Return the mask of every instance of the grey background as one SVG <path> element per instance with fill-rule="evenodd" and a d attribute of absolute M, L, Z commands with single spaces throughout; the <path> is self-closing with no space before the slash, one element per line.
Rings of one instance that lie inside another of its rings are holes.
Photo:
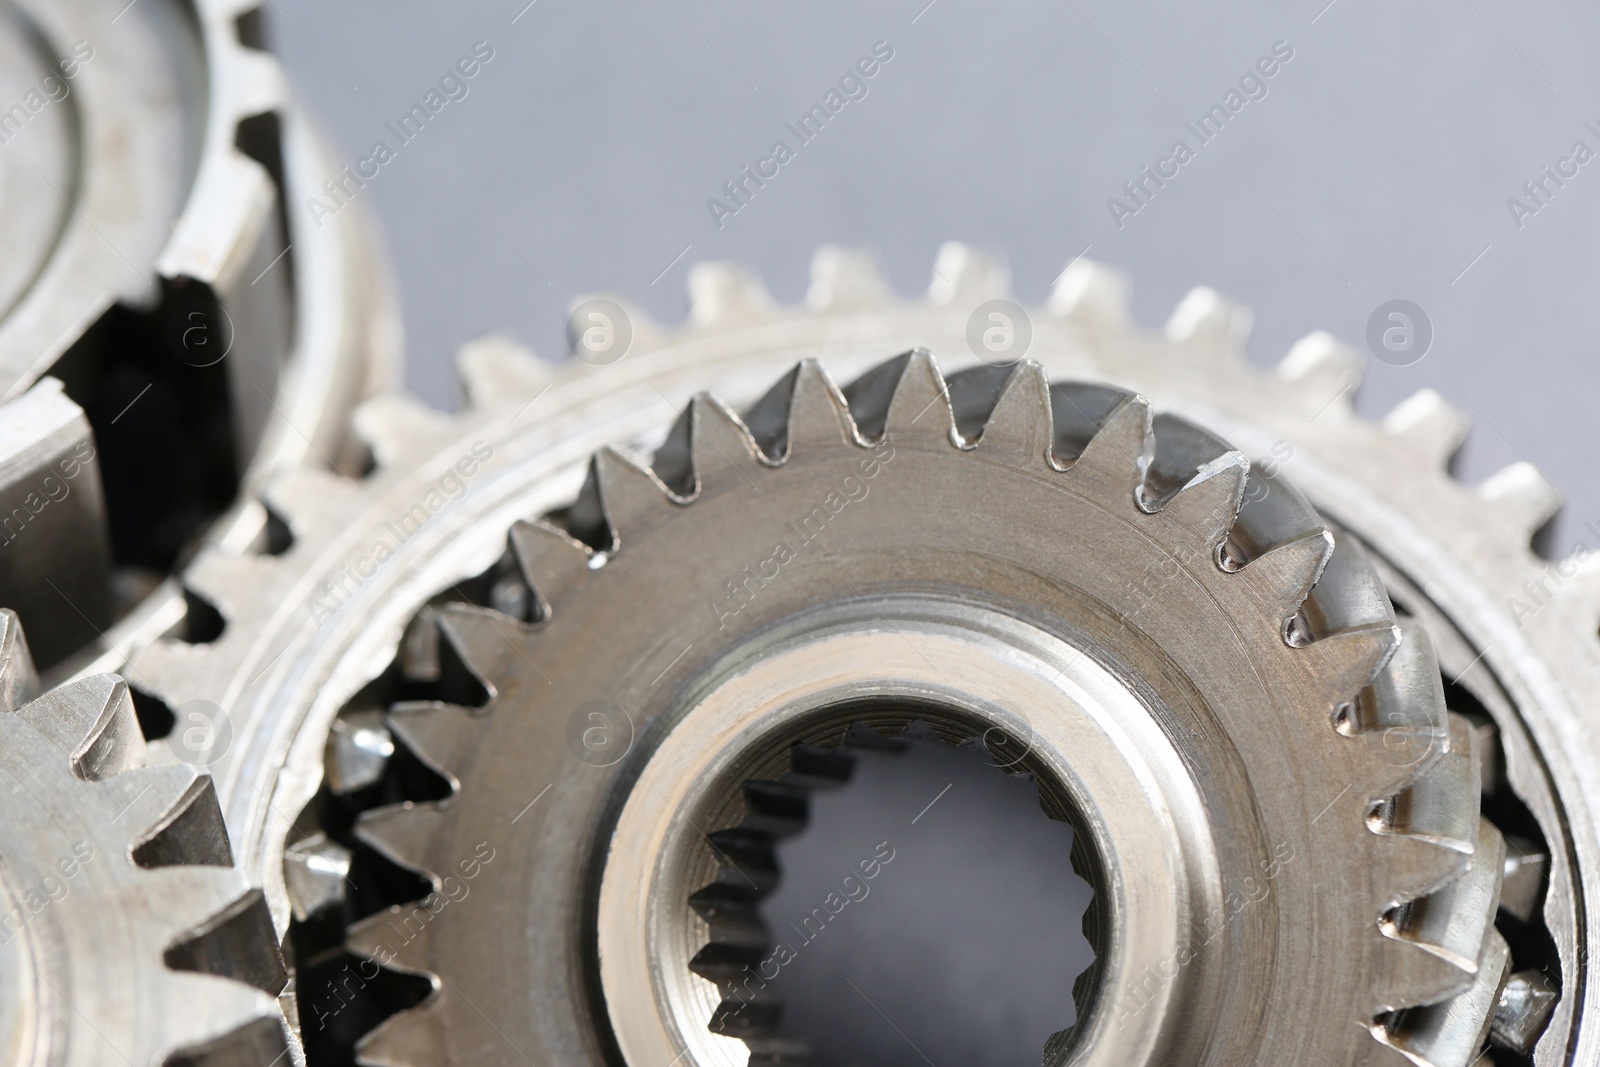
<path fill-rule="evenodd" d="M 812 247 L 823 242 L 872 245 L 901 293 L 922 291 L 940 242 L 957 238 L 1005 256 L 1023 302 L 1042 301 L 1058 271 L 1082 251 L 1131 275 L 1137 322 L 1155 330 L 1189 287 L 1207 283 L 1256 311 L 1251 358 L 1272 363 L 1301 335 L 1321 327 L 1362 348 L 1372 310 L 1393 298 L 1414 301 L 1431 317 L 1436 339 L 1420 363 L 1399 368 L 1371 359 L 1357 408 L 1377 416 L 1423 385 L 1436 388 L 1477 422 L 1460 470 L 1473 481 L 1518 458 L 1533 461 L 1569 495 L 1556 542 L 1568 546 L 1600 512 L 1600 481 L 1592 469 L 1599 305 L 1589 296 L 1600 270 L 1600 159 L 1586 165 L 1519 229 L 1506 202 L 1581 139 L 1600 152 L 1600 62 L 1600 11 L 1576 2 L 1305 0 L 1293 4 L 986 0 L 734 4 L 725 0 L 474 0 L 470 2 L 267 0 L 271 39 L 344 162 L 358 161 L 479 40 L 495 57 L 359 195 L 378 214 L 396 262 L 409 336 L 409 386 L 434 404 L 455 406 L 451 351 L 465 338 L 502 329 L 550 356 L 563 353 L 565 310 L 579 293 L 618 291 L 668 323 L 684 316 L 683 275 L 693 260 L 733 258 L 756 268 L 780 300 L 802 299 Z M 770 145 L 880 39 L 895 49 L 863 100 L 850 103 L 750 204 L 718 229 L 705 201 Z M 1279 40 L 1295 55 L 1212 143 L 1119 229 L 1106 202 L 1177 139 Z M 906 960 L 905 1029 L 936 1024 L 951 989 L 929 955 Z M 1021 846 L 1011 853 L 1015 927 L 1049 918 Z M 951 794 L 940 803 L 967 820 L 995 818 L 998 809 Z M 959 951 L 984 952 L 982 928 L 946 924 Z"/>
<path fill-rule="evenodd" d="M 449 353 L 465 337 L 500 328 L 552 356 L 564 351 L 563 316 L 576 293 L 617 290 L 668 322 L 683 317 L 683 272 L 694 259 L 733 258 L 754 266 L 782 300 L 802 298 L 811 249 L 821 241 L 873 245 L 902 293 L 924 289 L 939 242 L 957 238 L 1004 254 L 1024 301 L 1042 299 L 1055 275 L 1081 250 L 1132 275 L 1137 321 L 1155 329 L 1189 286 L 1206 283 L 1255 309 L 1251 357 L 1270 363 L 1307 331 L 1323 327 L 1359 346 L 1371 310 L 1395 297 L 1421 304 L 1436 326 L 1433 350 L 1414 367 L 1372 365 L 1357 407 L 1377 415 L 1420 386 L 1432 385 L 1477 420 L 1462 470 L 1475 479 L 1518 457 L 1533 461 L 1569 493 L 1563 543 L 1600 515 L 1600 483 L 1589 467 L 1599 305 L 1589 298 L 1600 252 L 1600 160 L 1590 164 L 1519 230 L 1505 202 L 1581 137 L 1600 149 L 1583 122 L 1600 119 L 1600 11 L 1574 1 L 1527 5 L 1504 0 L 1175 3 L 928 0 L 743 4 L 705 0 L 466 0 L 462 2 L 269 0 L 269 32 L 300 93 L 322 119 L 339 156 L 352 164 L 478 40 L 489 42 L 495 58 L 360 195 L 379 215 L 397 264 L 409 335 L 411 388 L 434 403 L 456 403 Z M 896 50 L 862 101 L 852 103 L 744 210 L 718 230 L 705 203 L 880 39 Z M 1105 204 L 1280 39 L 1294 47 L 1294 60 L 1143 210 L 1118 230 Z"/>

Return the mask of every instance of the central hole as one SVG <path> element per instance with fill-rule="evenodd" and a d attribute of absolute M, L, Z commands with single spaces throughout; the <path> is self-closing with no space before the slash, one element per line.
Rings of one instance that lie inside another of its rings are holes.
<path fill-rule="evenodd" d="M 710 1025 L 714 1031 L 746 1039 L 754 1062 L 836 1065 L 960 1064 L 1033 1067 L 1064 1052 L 1087 992 L 1094 954 L 1084 928 L 1093 899 L 1091 884 L 1074 869 L 1074 828 L 1045 814 L 1034 777 L 997 768 L 994 752 L 978 740 L 954 747 L 938 740 L 927 724 L 915 722 L 893 739 L 857 723 L 837 749 L 794 746 L 789 774 L 745 785 L 748 814 L 739 826 L 711 835 L 726 864 L 714 884 L 695 895 L 694 905 L 710 921 L 713 942 L 696 957 L 694 970 L 722 985 L 723 1001 Z"/>

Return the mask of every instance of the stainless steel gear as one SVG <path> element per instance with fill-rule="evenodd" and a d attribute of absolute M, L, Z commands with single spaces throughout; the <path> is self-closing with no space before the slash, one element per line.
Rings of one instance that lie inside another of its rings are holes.
<path fill-rule="evenodd" d="M 920 343 L 959 363 L 973 310 L 1005 295 L 998 271 L 963 249 L 946 249 L 929 302 L 894 301 L 860 257 L 829 251 L 819 256 L 810 308 L 777 309 L 746 276 L 722 267 L 694 273 L 692 324 L 672 335 L 631 313 L 632 352 L 613 367 L 550 370 L 493 341 L 469 348 L 463 362 L 472 409 L 448 419 L 393 398 L 368 404 L 357 418 L 378 468 L 358 485 L 310 472 L 289 476 L 266 493 L 294 540 L 275 557 L 217 547 L 203 552 L 184 578 L 191 596 L 214 606 L 225 626 L 211 644 L 158 643 L 135 655 L 133 667 L 168 707 L 203 698 L 228 710 L 237 739 L 214 773 L 247 870 L 262 879 L 281 931 L 292 913 L 282 868 L 325 902 L 338 894 L 337 862 L 312 870 L 301 847 L 284 851 L 295 818 L 318 791 L 324 745 L 342 774 L 378 748 L 371 726 L 329 734 L 337 716 L 369 716 L 397 697 L 472 704 L 472 678 L 457 663 L 463 626 L 478 626 L 468 648 L 481 648 L 487 617 L 542 671 L 573 669 L 541 660 L 508 619 L 429 604 L 442 595 L 535 619 L 541 610 L 503 550 L 516 520 L 565 510 L 570 528 L 595 530 L 617 502 L 583 489 L 589 455 L 611 440 L 672 453 L 671 412 L 704 386 L 745 409 L 796 359 L 818 356 L 846 377 Z M 1485 810 L 1516 836 L 1500 919 L 1517 979 L 1476 988 L 1444 1010 L 1409 1010 L 1377 988 L 1361 1055 L 1437 1064 L 1470 1062 L 1490 1022 L 1503 1049 L 1530 1048 L 1537 1064 L 1590 1062 L 1600 1035 L 1584 1025 L 1594 958 L 1586 902 L 1600 886 L 1593 805 L 1600 796 L 1586 719 L 1600 675 L 1594 566 L 1559 564 L 1560 590 L 1531 615 L 1513 612 L 1507 601 L 1550 573 L 1527 545 L 1553 506 L 1547 486 L 1521 466 L 1476 489 L 1451 481 L 1442 466 L 1460 437 L 1461 419 L 1425 393 L 1379 427 L 1358 420 L 1348 406 L 1357 361 L 1321 334 L 1299 344 L 1276 375 L 1251 370 L 1238 355 L 1247 316 L 1204 290 L 1184 301 L 1163 338 L 1130 330 L 1115 278 L 1081 260 L 1064 275 L 1051 308 L 1031 314 L 1032 357 L 1055 377 L 1113 381 L 1260 457 L 1271 457 L 1339 528 L 1342 553 L 1362 543 L 1399 603 L 1433 632 L 1451 706 L 1471 716 L 1448 730 L 1437 766 L 1469 767 L 1485 789 Z M 432 827 L 465 816 L 449 809 L 435 820 L 412 813 L 369 831 L 397 856 L 479 863 L 478 840 L 431 845 Z M 1395 908 L 1351 920 L 1349 954 L 1436 917 L 1495 914 L 1481 896 L 1475 906 Z M 627 521 L 618 521 L 624 540 L 600 568 L 561 566 L 528 577 L 546 605 L 567 604 L 568 591 L 628 570 Z M 1388 804 L 1369 811 L 1355 786 L 1324 817 L 1389 830 L 1426 815 L 1427 805 Z M 1442 920 L 1429 965 L 1454 957 L 1479 976 L 1499 972 L 1479 954 L 1448 949 L 1463 927 Z M 1397 725 L 1330 708 L 1323 722 L 1333 734 Z M 1491 863 L 1457 884 L 1493 899 Z M 668 487 L 686 493 L 686 467 L 666 466 Z M 1408 989 L 1426 986 L 1418 974 L 1390 971 Z M 1320 633 L 1314 611 L 1293 642 Z M 463 773 L 460 806 L 472 805 L 472 778 Z M 1417 724 L 1403 721 L 1389 741 L 1407 740 Z M 533 795 L 502 813 L 506 827 Z M 777 431 L 754 418 L 757 440 Z M 776 475 L 757 459 L 747 475 Z M 1478 944 L 1499 944 L 1483 923 Z M 1285 783 L 1286 803 L 1308 803 Z M 415 1030 L 451 1041 L 449 1029 Z M 589 637 L 608 656 L 604 632 Z M 650 899 L 682 904 L 675 892 Z M 1486 836 L 1473 855 L 1495 849 Z"/>
<path fill-rule="evenodd" d="M 182 591 L 157 584 L 194 535 L 228 507 L 234 490 L 294 463 L 352 461 L 344 428 L 348 406 L 393 376 L 396 332 L 385 277 L 359 211 L 319 229 L 287 211 L 327 170 L 313 136 L 290 107 L 277 64 L 262 48 L 259 7 L 248 0 L 49 1 L 19 0 L 0 11 L 0 220 L 12 243 L 0 277 L 0 419 L 8 427 L 0 464 L 0 523 L 7 543 L 3 579 L 6 600 L 29 624 L 41 662 L 55 679 L 115 668 L 129 648 L 183 623 Z M 239 545 L 264 537 L 265 518 L 258 507 L 230 515 L 212 535 Z"/>
<path fill-rule="evenodd" d="M 233 865 L 229 841 L 209 778 L 184 764 L 150 766 L 125 682 L 109 674 L 88 678 L 41 694 L 16 614 L 0 610 L 0 786 L 8 797 L 6 818 L 0 821 L 0 1055 L 19 1067 L 146 1064 L 263 1067 L 281 1061 L 287 1050 L 284 1021 L 275 998 L 286 978 L 263 900 Z"/>

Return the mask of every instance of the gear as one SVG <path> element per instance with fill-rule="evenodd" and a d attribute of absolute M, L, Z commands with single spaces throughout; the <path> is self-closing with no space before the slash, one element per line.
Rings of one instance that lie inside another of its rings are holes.
<path fill-rule="evenodd" d="M 343 427 L 350 405 L 393 379 L 397 336 L 385 275 L 359 211 L 319 230 L 288 212 L 328 168 L 303 118 L 291 112 L 276 62 L 262 47 L 260 9 L 248 0 L 150 0 L 133 6 L 113 0 L 23 1 L 0 14 L 0 140 L 0 180 L 9 190 L 0 220 L 14 241 L 0 275 L 0 416 L 8 429 L 0 451 L 0 505 L 7 551 L 0 582 L 35 636 L 35 652 L 53 680 L 117 669 L 128 652 L 185 620 L 181 589 L 158 584 L 190 540 L 229 505 L 234 491 L 296 463 L 349 461 Z M 270 538 L 265 515 L 256 507 L 235 510 L 211 536 L 240 546 Z"/>
<path fill-rule="evenodd" d="M 96 676 L 37 695 L 37 681 L 16 614 L 0 610 L 0 782 L 11 798 L 0 831 L 0 1045 L 7 1063 L 28 1067 L 145 1064 L 263 1067 L 281 1060 L 286 1050 L 284 1022 L 275 997 L 286 977 L 263 898 L 234 869 L 227 836 L 209 779 L 186 765 L 149 766 L 125 683 L 113 676 Z"/>
<path fill-rule="evenodd" d="M 869 371 L 841 394 L 815 363 L 804 363 L 740 421 L 712 399 L 697 399 L 646 469 L 602 450 L 563 531 L 542 522 L 514 527 L 510 546 L 541 610 L 528 632 L 491 612 L 453 609 L 440 622 L 455 651 L 495 696 L 484 715 L 449 706 L 393 713 L 390 730 L 461 789 L 450 801 L 367 812 L 357 835 L 443 891 L 463 844 L 502 840 L 503 866 L 479 884 L 476 908 L 441 911 L 421 938 L 402 935 L 404 907 L 374 916 L 350 933 L 360 955 L 443 980 L 426 1004 L 391 1020 L 363 1046 L 371 1064 L 482 1062 L 492 1017 L 513 1050 L 558 1062 L 600 1062 L 605 1042 L 583 1022 L 604 1012 L 627 1061 L 734 1062 L 689 983 L 690 890 L 703 883 L 707 854 L 694 830 L 728 809 L 748 773 L 799 743 L 828 744 L 852 721 L 898 733 L 916 715 L 963 739 L 999 729 L 1024 741 L 1010 759 L 1038 776 L 1046 810 L 1083 810 L 1108 915 L 1088 1020 L 1051 1047 L 1051 1063 L 1078 1049 L 1089 1064 L 1303 1062 L 1319 1052 L 1343 1063 L 1382 1062 L 1364 1029 L 1380 1014 L 1427 1005 L 1428 1028 L 1383 1026 L 1388 1041 L 1478 1048 L 1502 981 L 1507 954 L 1492 926 L 1504 856 L 1498 833 L 1480 819 L 1470 730 L 1458 725 L 1450 744 L 1436 666 L 1419 631 L 1401 638 L 1376 577 L 1355 549 L 1342 551 L 1289 486 L 1249 472 L 1244 458 L 1190 423 L 1153 419 L 1143 399 L 1099 386 L 1048 384 L 1036 364 L 976 369 L 946 382 L 927 355 L 915 352 Z M 713 927 L 696 969 L 722 989 L 717 1030 L 741 1035 L 763 1063 L 805 1059 L 775 1034 L 732 1022 L 759 957 Z M 625 754 L 611 736 L 597 760 L 565 743 L 575 717 L 653 741 Z M 585 895 L 597 892 L 600 1006 L 585 996 Z M 1427 753 L 1407 767 L 1387 758 L 1385 723 L 1413 733 Z M 549 796 L 519 834 L 505 835 L 523 791 L 549 784 Z M 540 920 L 508 925 L 501 918 L 528 907 Z M 1167 724 L 1161 737 L 1139 731 L 1140 718 Z M 1390 813 L 1369 828 L 1366 812 L 1382 802 Z M 517 960 L 563 961 L 524 971 Z"/>
<path fill-rule="evenodd" d="M 184 577 L 190 597 L 215 609 L 224 626 L 211 644 L 157 643 L 133 660 L 146 694 L 176 708 L 189 699 L 212 699 L 228 710 L 239 738 L 215 773 L 246 869 L 261 877 L 281 930 L 291 912 L 280 870 L 292 819 L 317 793 L 323 744 L 341 707 L 365 714 L 395 695 L 454 700 L 453 643 L 437 636 L 457 622 L 453 608 L 418 610 L 440 593 L 534 617 L 538 607 L 502 557 L 504 533 L 517 519 L 559 510 L 581 489 L 585 457 L 609 440 L 660 446 L 664 407 L 705 386 L 741 405 L 754 401 L 781 366 L 815 355 L 846 372 L 861 372 L 873 357 L 923 343 L 942 353 L 965 352 L 972 310 L 1005 294 L 998 272 L 963 249 L 944 252 L 930 303 L 897 303 L 859 257 L 828 251 L 819 256 L 810 309 L 777 309 L 747 278 L 727 268 L 700 268 L 692 275 L 693 323 L 669 335 L 632 312 L 630 358 L 609 368 L 551 371 L 492 341 L 468 349 L 463 362 L 473 409 L 449 420 L 394 398 L 368 404 L 357 418 L 378 468 L 359 486 L 308 472 L 279 481 L 267 494 L 294 542 L 276 557 L 219 548 L 204 551 Z M 1064 274 L 1050 310 L 1031 316 L 1032 356 L 1055 375 L 1118 382 L 1261 457 L 1288 458 L 1296 485 L 1342 528 L 1341 551 L 1363 542 L 1396 598 L 1435 635 L 1452 705 L 1473 715 L 1472 730 L 1451 726 L 1439 765 L 1462 766 L 1476 743 L 1493 815 L 1516 815 L 1517 918 L 1509 932 L 1514 968 L 1546 967 L 1558 994 L 1541 1039 L 1524 1015 L 1496 1025 L 1549 1056 L 1593 1057 L 1581 1020 L 1589 969 L 1595 966 L 1584 902 L 1600 888 L 1594 809 L 1600 790 L 1580 718 L 1600 680 L 1594 567 L 1561 567 L 1562 592 L 1518 628 L 1505 605 L 1531 579 L 1548 579 L 1527 540 L 1551 513 L 1549 490 L 1521 466 L 1475 490 L 1441 475 L 1462 424 L 1435 396 L 1421 394 L 1380 427 L 1359 421 L 1348 407 L 1356 360 L 1321 334 L 1301 343 L 1275 376 L 1252 371 L 1238 357 L 1247 316 L 1204 290 L 1184 301 L 1163 339 L 1130 331 L 1117 279 L 1081 260 Z M 1420 1063 L 1467 1062 L 1446 1046 L 1419 1043 L 1460 1028 L 1433 1029 L 1425 1010 L 1380 1016 L 1377 1033 Z M 1381 830 L 1405 825 L 1407 806 L 1357 813 Z M 1385 927 L 1394 934 L 1425 921 L 1428 907 L 1394 910 Z M 1477 988 L 1473 996 L 1515 1016 L 1516 1006 L 1496 989 Z M 534 576 L 533 588 L 558 603 L 562 590 Z M 1345 819 L 1346 795 L 1322 820 Z M 1371 723 L 1355 713 L 1343 725 L 1357 732 Z"/>

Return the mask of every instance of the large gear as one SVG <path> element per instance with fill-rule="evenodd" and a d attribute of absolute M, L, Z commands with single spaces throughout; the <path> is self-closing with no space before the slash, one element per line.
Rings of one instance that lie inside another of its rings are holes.
<path fill-rule="evenodd" d="M 222 632 L 210 643 L 159 642 L 133 657 L 143 696 L 176 709 L 191 700 L 215 701 L 230 714 L 237 740 L 214 773 L 246 869 L 262 881 L 278 925 L 339 897 L 337 863 L 310 873 L 296 816 L 319 792 L 325 739 L 336 761 L 328 782 L 349 771 L 368 784 L 391 744 L 371 713 L 396 699 L 469 701 L 473 684 L 453 662 L 460 609 L 426 606 L 441 596 L 537 617 L 503 539 L 517 520 L 562 511 L 583 487 L 588 456 L 610 441 L 661 447 L 672 410 L 703 387 L 747 408 L 786 365 L 815 356 L 845 376 L 860 373 L 885 354 L 927 344 L 936 354 L 965 353 L 972 310 L 1005 295 L 999 272 L 963 248 L 944 252 L 929 302 L 896 302 L 861 257 L 827 250 L 819 256 L 809 309 L 779 309 L 742 273 L 706 267 L 692 274 L 693 323 L 672 335 L 632 312 L 629 358 L 610 368 L 549 368 L 494 340 L 468 348 L 462 360 L 472 408 L 449 419 L 397 398 L 371 402 L 357 416 L 377 469 L 358 485 L 309 471 L 276 482 L 265 497 L 294 540 L 275 556 L 220 546 L 204 550 L 184 578 L 189 596 L 221 616 Z M 1585 903 L 1600 886 L 1594 807 L 1600 791 L 1585 721 L 1600 674 L 1594 567 L 1559 564 L 1561 592 L 1530 617 L 1514 618 L 1506 601 L 1552 573 L 1528 546 L 1554 506 L 1547 486 L 1523 466 L 1469 488 L 1443 474 L 1464 421 L 1432 394 L 1420 394 L 1379 427 L 1357 419 L 1348 403 L 1358 361 L 1322 334 L 1301 343 L 1275 375 L 1251 370 L 1239 356 L 1247 316 L 1203 289 L 1184 301 L 1163 339 L 1130 330 L 1117 278 L 1081 260 L 1064 274 L 1050 309 L 1031 316 L 1032 357 L 1053 376 L 1115 382 L 1239 445 L 1248 455 L 1285 462 L 1297 487 L 1338 524 L 1344 552 L 1363 542 L 1397 600 L 1434 633 L 1452 707 L 1474 715 L 1470 732 L 1453 726 L 1437 748 L 1485 784 L 1485 811 L 1516 824 L 1501 919 L 1516 976 L 1431 1013 L 1378 994 L 1367 1025 L 1414 1063 L 1468 1063 L 1476 1054 L 1491 1013 L 1499 1047 L 1536 1055 L 1536 1063 L 1589 1062 L 1600 1035 L 1581 1026 L 1594 957 Z M 1422 811 L 1399 803 L 1366 809 L 1372 795 L 1351 787 L 1322 818 L 1392 829 Z M 1391 935 L 1428 920 L 1430 908 L 1400 908 L 1381 915 Z M 1498 974 L 1480 954 L 1449 951 L 1442 932 L 1431 944 L 1475 974 Z M 393 855 L 426 860 L 430 849 L 414 840 L 392 846 Z M 568 514 L 594 529 L 593 493 Z M 530 585 L 555 604 L 561 572 Z M 1492 897 L 1495 880 L 1461 880 Z M 1351 714 L 1343 726 L 1358 734 L 1366 720 Z M 1446 987 L 1416 1001 L 1441 1003 Z M 1478 945 L 1499 943 L 1485 927 Z"/>
<path fill-rule="evenodd" d="M 0 184 L 7 188 L 0 220 L 12 242 L 0 281 L 0 419 L 7 426 L 0 468 L 7 603 L 28 622 L 41 663 L 54 680 L 118 668 L 129 650 L 184 622 L 181 589 L 159 583 L 192 539 L 227 509 L 235 492 L 294 464 L 351 461 L 344 424 L 351 404 L 394 378 L 397 334 L 385 275 L 360 211 L 344 212 L 332 226 L 311 226 L 287 209 L 321 181 L 326 157 L 288 100 L 277 63 L 263 48 L 259 7 L 248 0 L 33 1 L 8 4 L 0 20 L 0 141 Z M 269 535 L 260 508 L 229 512 L 209 535 L 240 546 Z"/>
<path fill-rule="evenodd" d="M 7 818 L 0 820 L 0 1055 L 18 1067 L 149 1064 L 219 1067 L 269 1067 L 287 1053 L 285 1025 L 275 996 L 286 980 L 263 899 L 236 870 L 209 778 L 185 764 L 150 766 L 125 682 L 109 674 L 85 679 L 41 694 L 16 614 L 0 611 L 0 784 L 8 798 Z"/>

